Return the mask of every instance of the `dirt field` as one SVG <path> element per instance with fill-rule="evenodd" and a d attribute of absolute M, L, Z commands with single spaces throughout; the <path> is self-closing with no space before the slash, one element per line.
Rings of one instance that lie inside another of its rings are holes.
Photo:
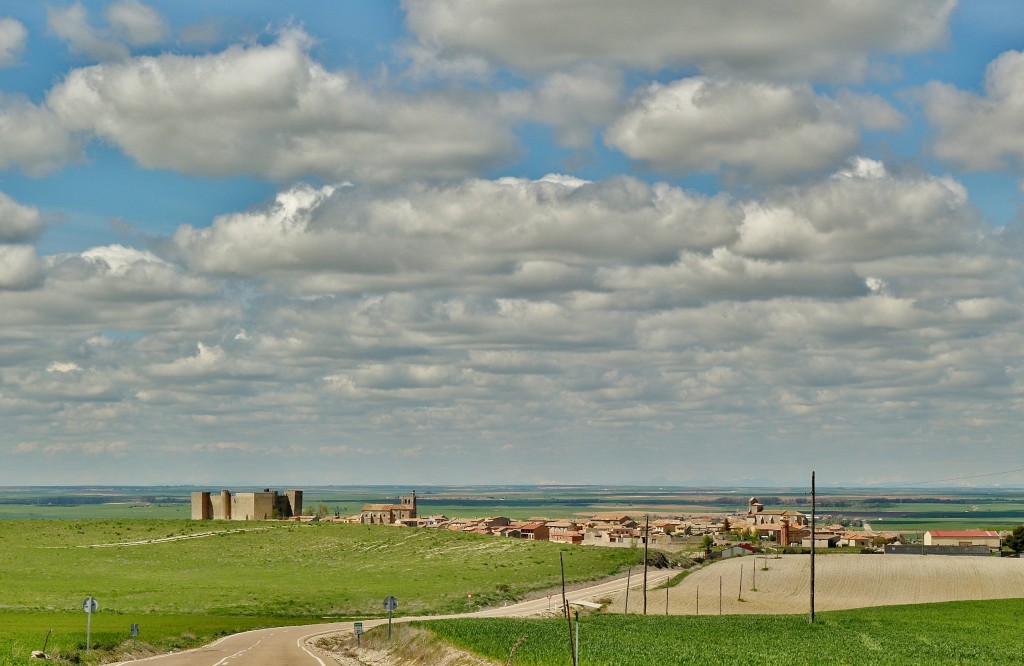
<path fill-rule="evenodd" d="M 815 609 L 821 611 L 887 605 L 927 603 L 931 602 L 1024 597 L 1024 559 L 923 555 L 826 555 L 816 557 Z M 807 612 L 809 604 L 809 556 L 791 555 L 767 560 L 768 571 L 763 570 L 765 559 L 756 558 L 756 591 L 752 590 L 755 561 L 752 557 L 734 558 L 713 564 L 690 575 L 668 593 L 668 614 L 696 614 L 699 596 L 699 614 L 719 614 L 719 580 L 721 580 L 722 614 L 786 614 Z M 653 590 L 648 593 L 648 614 L 664 614 L 666 610 L 666 590 Z M 629 612 L 642 612 L 643 599 L 639 587 L 634 587 L 629 594 Z M 623 612 L 624 594 L 614 598 L 609 610 Z M 648 574 L 656 582 L 670 574 L 659 571 Z"/>

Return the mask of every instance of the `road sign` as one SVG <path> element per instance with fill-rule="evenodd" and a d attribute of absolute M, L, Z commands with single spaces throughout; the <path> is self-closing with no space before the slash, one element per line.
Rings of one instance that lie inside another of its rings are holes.
<path fill-rule="evenodd" d="M 133 637 L 137 637 L 139 634 L 139 624 L 133 622 L 130 626 L 130 635 Z"/>
<path fill-rule="evenodd" d="M 361 622 L 355 622 L 354 625 L 354 630 L 356 635 L 358 636 L 362 634 L 363 632 L 363 623 Z"/>
<path fill-rule="evenodd" d="M 91 642 L 91 615 L 96 612 L 98 608 L 98 603 L 96 599 L 90 596 L 84 600 L 82 606 L 83 610 L 87 615 L 87 626 L 86 649 L 86 655 L 90 654 Z"/>
<path fill-rule="evenodd" d="M 384 609 L 390 612 L 396 610 L 398 604 L 397 599 L 393 596 L 389 596 L 384 599 Z"/>

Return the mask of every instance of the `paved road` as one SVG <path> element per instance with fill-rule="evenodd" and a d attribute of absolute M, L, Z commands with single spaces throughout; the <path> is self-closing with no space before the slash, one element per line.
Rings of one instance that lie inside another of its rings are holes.
<path fill-rule="evenodd" d="M 256 630 L 228 636 L 206 646 L 183 652 L 124 662 L 117 664 L 152 664 L 156 666 L 306 666 L 329 666 L 333 660 L 318 653 L 307 644 L 313 638 L 341 632 L 351 633 L 353 629 L 352 621 Z M 478 617 L 521 617 L 542 614 L 558 608 L 560 603 L 559 594 L 501 607 L 463 614 L 442 616 L 417 616 L 394 618 L 394 622 L 447 618 Z M 627 577 L 621 577 L 566 593 L 569 602 L 588 601 L 623 591 L 626 587 Z M 665 581 L 666 573 L 659 572 L 648 577 L 648 586 L 652 587 Z M 364 620 L 364 630 L 386 623 L 386 619 Z M 639 575 L 633 575 L 630 584 L 631 588 L 639 588 L 643 581 Z"/>

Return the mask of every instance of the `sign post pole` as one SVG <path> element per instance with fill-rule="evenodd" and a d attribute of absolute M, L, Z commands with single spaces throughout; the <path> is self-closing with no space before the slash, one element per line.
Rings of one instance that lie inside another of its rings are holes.
<path fill-rule="evenodd" d="M 86 649 L 86 654 L 90 654 L 91 642 L 91 616 L 98 608 L 98 603 L 96 599 L 90 596 L 83 601 L 83 610 L 87 615 L 87 626 Z"/>
<path fill-rule="evenodd" d="M 387 637 L 389 641 L 391 637 L 392 616 L 393 612 L 397 607 L 398 603 L 396 598 L 393 596 L 387 596 L 384 601 L 384 607 L 388 612 L 388 633 Z"/>

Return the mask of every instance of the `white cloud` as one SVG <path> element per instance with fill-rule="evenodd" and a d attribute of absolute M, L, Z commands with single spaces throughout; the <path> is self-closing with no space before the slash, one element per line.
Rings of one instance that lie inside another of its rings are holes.
<path fill-rule="evenodd" d="M 80 2 L 62 8 L 47 6 L 47 23 L 50 30 L 67 43 L 70 51 L 100 61 L 125 59 L 130 55 L 126 46 L 90 24 L 87 9 Z"/>
<path fill-rule="evenodd" d="M 42 225 L 40 215 L 36 208 L 19 204 L 0 191 L 0 243 L 19 242 L 33 239 L 42 231 Z"/>
<path fill-rule="evenodd" d="M 751 83 L 695 77 L 666 84 L 654 83 L 636 97 L 631 108 L 606 131 L 605 141 L 634 159 L 644 161 L 659 169 L 688 172 L 715 172 L 722 169 L 747 173 L 756 180 L 776 180 L 807 172 L 832 170 L 859 145 L 858 112 L 850 113 L 835 100 L 815 94 L 809 86 Z M 884 123 L 897 113 L 880 100 L 874 99 L 869 102 L 872 123 Z"/>
<path fill-rule="evenodd" d="M 939 46 L 947 38 L 947 22 L 957 0 L 863 0 L 856 3 L 810 0 L 775 3 L 752 3 L 739 0 L 722 0 L 712 3 L 687 3 L 674 0 L 656 0 L 638 5 L 610 0 L 572 0 L 554 3 L 543 0 L 424 0 L 413 2 L 404 1 L 408 25 L 422 44 L 443 56 L 457 58 L 475 54 L 528 71 L 561 69 L 587 63 L 644 68 L 650 70 L 692 64 L 707 72 L 788 78 L 820 77 L 848 80 L 861 79 L 867 68 L 869 54 L 915 52 Z"/>
<path fill-rule="evenodd" d="M 0 245 L 0 290 L 15 290 L 26 289 L 36 286 L 39 282 L 42 276 L 40 264 L 33 247 L 25 245 Z"/>
<path fill-rule="evenodd" d="M 548 289 L 559 289 L 563 279 L 577 285 L 581 275 L 574 267 L 610 262 L 673 259 L 681 248 L 708 248 L 734 239 L 734 212 L 718 199 L 702 199 L 665 185 L 650 186 L 628 178 L 596 183 L 550 176 L 536 181 L 508 178 L 495 181 L 474 180 L 438 187 L 415 186 L 379 191 L 362 187 L 314 190 L 303 185 L 281 193 L 268 210 L 221 216 L 207 230 L 181 226 L 173 238 L 188 262 L 199 270 L 254 276 L 286 271 L 300 278 L 310 276 L 301 288 L 312 292 L 412 288 L 418 285 L 450 285 L 471 277 L 495 280 L 494 285 L 549 277 Z"/>
<path fill-rule="evenodd" d="M 620 74 L 612 70 L 589 67 L 581 67 L 569 72 L 558 72 L 545 76 L 538 84 L 535 90 L 506 94 L 503 102 L 506 112 L 513 116 L 520 116 L 549 124 L 555 129 L 556 138 L 561 144 L 574 148 L 590 148 L 595 128 L 612 120 L 620 105 L 622 82 Z"/>
<path fill-rule="evenodd" d="M 16 63 L 25 46 L 27 39 L 27 31 L 20 22 L 12 18 L 0 17 L 0 67 L 5 67 Z"/>
<path fill-rule="evenodd" d="M 167 26 L 162 16 L 154 8 L 136 0 L 118 0 L 107 7 L 105 15 L 112 29 L 128 43 L 132 45 L 146 45 L 160 42 L 164 37 L 167 31 Z"/>
<path fill-rule="evenodd" d="M 30 175 L 42 175 L 81 156 L 81 148 L 58 118 L 46 106 L 37 106 L 25 100 L 0 96 L 0 170 L 17 166 Z"/>
<path fill-rule="evenodd" d="M 1007 51 L 991 62 L 986 71 L 984 96 L 962 91 L 949 84 L 933 82 L 925 86 L 921 93 L 929 121 L 937 131 L 934 147 L 935 155 L 970 169 L 991 170 L 1009 167 L 1024 168 L 1024 51 Z"/>
<path fill-rule="evenodd" d="M 162 55 L 74 70 L 48 94 L 48 102 L 67 126 L 113 142 L 142 165 L 210 176 L 252 174 L 273 179 L 290 179 L 310 173 L 336 182 L 350 179 L 378 181 L 412 177 L 445 178 L 459 176 L 509 156 L 515 145 L 510 133 L 470 100 L 438 93 L 415 96 L 376 91 L 353 74 L 327 71 L 307 55 L 311 40 L 303 32 L 293 29 L 283 32 L 273 45 L 234 46 L 220 53 L 201 56 Z"/>

